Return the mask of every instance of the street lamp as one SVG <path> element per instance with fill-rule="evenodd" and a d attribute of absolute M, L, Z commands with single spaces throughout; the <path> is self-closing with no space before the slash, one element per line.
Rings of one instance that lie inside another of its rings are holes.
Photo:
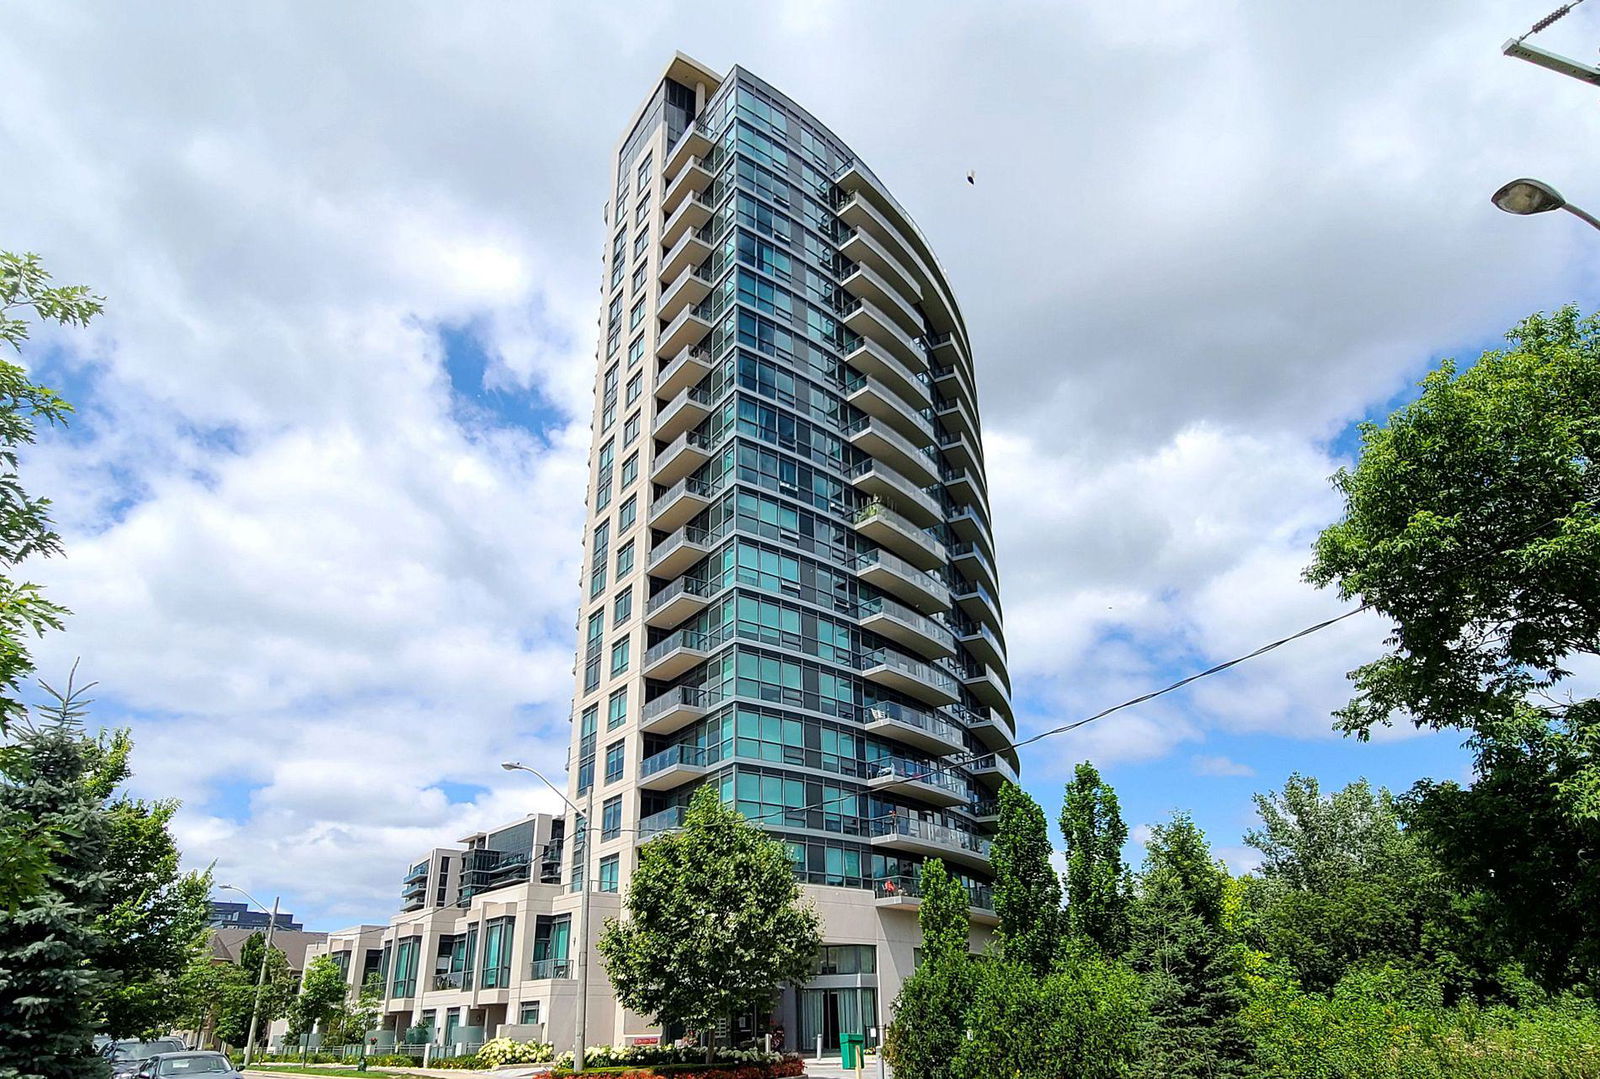
<path fill-rule="evenodd" d="M 1507 213 L 1525 216 L 1563 209 L 1600 230 L 1600 219 L 1567 202 L 1562 195 L 1547 183 L 1532 178 L 1520 178 L 1503 185 L 1491 198 L 1496 207 Z"/>
<path fill-rule="evenodd" d="M 583 851 L 581 869 L 582 883 L 579 911 L 578 948 L 576 980 L 577 999 L 575 1011 L 574 1056 L 573 1070 L 581 1072 L 585 1066 L 586 1016 L 588 988 L 588 968 L 587 957 L 592 881 L 588 853 L 592 843 L 588 833 L 593 807 L 593 783 L 588 789 L 587 810 L 581 810 L 565 796 L 561 790 L 539 771 L 519 762 L 507 761 L 500 764 L 503 769 L 509 771 L 524 771 L 534 775 L 548 787 L 571 809 L 575 816 L 575 826 L 581 819 Z M 574 837 L 575 844 L 579 838 L 576 833 Z"/>
<path fill-rule="evenodd" d="M 274 903 L 271 909 L 249 1026 L 246 1045 L 244 1051 L 243 1066 L 248 1068 L 251 1062 L 255 1043 L 262 997 L 275 927 L 277 922 L 280 897 L 275 896 Z M 242 889 L 228 884 L 221 884 L 218 889 L 237 892 L 263 911 L 268 909 Z"/>

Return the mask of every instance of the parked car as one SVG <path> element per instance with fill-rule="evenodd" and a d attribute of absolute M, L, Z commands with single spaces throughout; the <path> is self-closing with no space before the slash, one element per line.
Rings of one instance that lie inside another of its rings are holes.
<path fill-rule="evenodd" d="M 191 1076 L 206 1079 L 243 1079 L 222 1053 L 205 1051 L 186 1051 L 182 1052 L 165 1052 L 141 1061 L 134 1079 L 184 1079 Z"/>
<path fill-rule="evenodd" d="M 160 1054 L 182 1052 L 187 1048 L 181 1039 L 174 1037 L 164 1037 L 146 1041 L 133 1039 L 110 1042 L 101 1049 L 102 1055 L 111 1063 L 113 1079 L 128 1079 L 136 1073 L 143 1062 Z"/>

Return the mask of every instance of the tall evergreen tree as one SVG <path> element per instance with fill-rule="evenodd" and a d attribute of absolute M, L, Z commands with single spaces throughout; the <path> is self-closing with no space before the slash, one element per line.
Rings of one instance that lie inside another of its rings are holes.
<path fill-rule="evenodd" d="M 1225 870 L 1214 862 L 1203 834 L 1187 816 L 1179 814 L 1171 823 L 1154 828 L 1131 914 L 1129 961 L 1146 979 L 1152 1022 L 1137 1074 L 1152 1079 L 1212 1079 L 1248 1074 L 1250 1057 L 1249 1041 L 1239 1017 L 1243 1005 L 1242 950 L 1223 918 L 1229 878 Z"/>
<path fill-rule="evenodd" d="M 1051 970 L 1061 931 L 1061 893 L 1059 880 L 1050 862 L 1052 849 L 1046 817 L 1037 802 L 1017 785 L 1008 782 L 1001 788 L 997 833 L 990 858 L 995 876 L 993 890 L 995 909 L 999 919 L 998 938 L 1005 959 L 1030 969 L 1036 977 L 1043 977 Z"/>
<path fill-rule="evenodd" d="M 893 1008 L 893 1017 L 885 1032 L 884 1055 L 898 1079 L 951 1079 L 956 1057 L 966 1037 L 965 1011 L 971 1000 L 976 982 L 969 953 L 970 941 L 969 899 L 962 884 L 947 872 L 942 862 L 934 858 L 922 866 L 919 923 L 923 938 L 920 963 L 904 984 Z"/>
<path fill-rule="evenodd" d="M 1066 927 L 1069 938 L 1090 944 L 1109 957 L 1122 954 L 1128 942 L 1129 875 L 1121 856 L 1128 834 L 1114 789 L 1103 780 L 1090 761 L 1076 766 L 1074 778 L 1067 784 L 1060 821 L 1065 843 Z"/>
<path fill-rule="evenodd" d="M 16 815 L 35 821 L 50 833 L 71 838 L 54 852 L 44 885 L 9 910 L 0 909 L 0 1076 L 39 1079 L 101 1079 L 108 1066 L 90 1051 L 96 1024 L 96 1004 L 109 982 L 91 963 L 101 940 L 96 931 L 96 914 L 103 908 L 107 889 L 108 825 L 91 779 L 107 757 L 105 742 L 85 736 L 70 697 L 38 721 L 18 720 L 12 726 L 10 743 L 0 748 L 0 819 Z"/>

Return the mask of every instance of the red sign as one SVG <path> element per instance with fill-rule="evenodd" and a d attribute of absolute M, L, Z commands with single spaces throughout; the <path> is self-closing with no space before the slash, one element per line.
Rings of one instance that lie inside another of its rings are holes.
<path fill-rule="evenodd" d="M 651 1046 L 658 1045 L 660 1041 L 659 1036 L 633 1036 L 629 1037 L 629 1044 L 639 1046 Z"/>

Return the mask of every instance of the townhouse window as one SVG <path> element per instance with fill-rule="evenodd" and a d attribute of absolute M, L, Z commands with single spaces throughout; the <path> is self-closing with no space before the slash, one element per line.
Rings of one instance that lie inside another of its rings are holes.
<path fill-rule="evenodd" d="M 616 575 L 619 581 L 633 569 L 635 557 L 635 542 L 631 539 L 620 548 L 617 557 Z M 633 515 L 628 512 L 636 501 L 636 497 L 630 497 L 623 507 L 623 514 L 627 519 L 622 528 L 632 523 Z"/>
<path fill-rule="evenodd" d="M 598 869 L 598 890 L 602 892 L 618 892 L 619 885 L 620 857 L 616 854 L 603 857 L 600 861 Z"/>
<path fill-rule="evenodd" d="M 489 920 L 485 925 L 484 957 L 481 984 L 484 989 L 502 987 L 510 983 L 510 964 L 514 940 L 514 916 Z"/>
<path fill-rule="evenodd" d="M 540 1021 L 540 1001 L 521 1002 L 519 1013 L 519 1024 L 524 1025 L 537 1025 Z"/>
<path fill-rule="evenodd" d="M 613 625 L 618 626 L 627 621 L 631 616 L 632 610 L 633 590 L 631 586 L 616 595 L 613 606 Z"/>
<path fill-rule="evenodd" d="M 602 827 L 601 836 L 602 840 L 612 840 L 620 837 L 621 831 L 622 807 L 622 795 L 616 795 L 605 800 L 602 807 Z"/>
<path fill-rule="evenodd" d="M 623 777 L 625 754 L 625 740 L 620 740 L 607 747 L 605 754 L 605 783 L 609 784 L 619 780 Z"/>
<path fill-rule="evenodd" d="M 627 718 L 627 688 L 623 687 L 609 695 L 608 704 L 607 731 L 612 730 L 624 724 Z"/>
<path fill-rule="evenodd" d="M 628 669 L 630 657 L 630 639 L 626 637 L 614 643 L 611 650 L 611 675 L 615 676 L 624 673 Z"/>

